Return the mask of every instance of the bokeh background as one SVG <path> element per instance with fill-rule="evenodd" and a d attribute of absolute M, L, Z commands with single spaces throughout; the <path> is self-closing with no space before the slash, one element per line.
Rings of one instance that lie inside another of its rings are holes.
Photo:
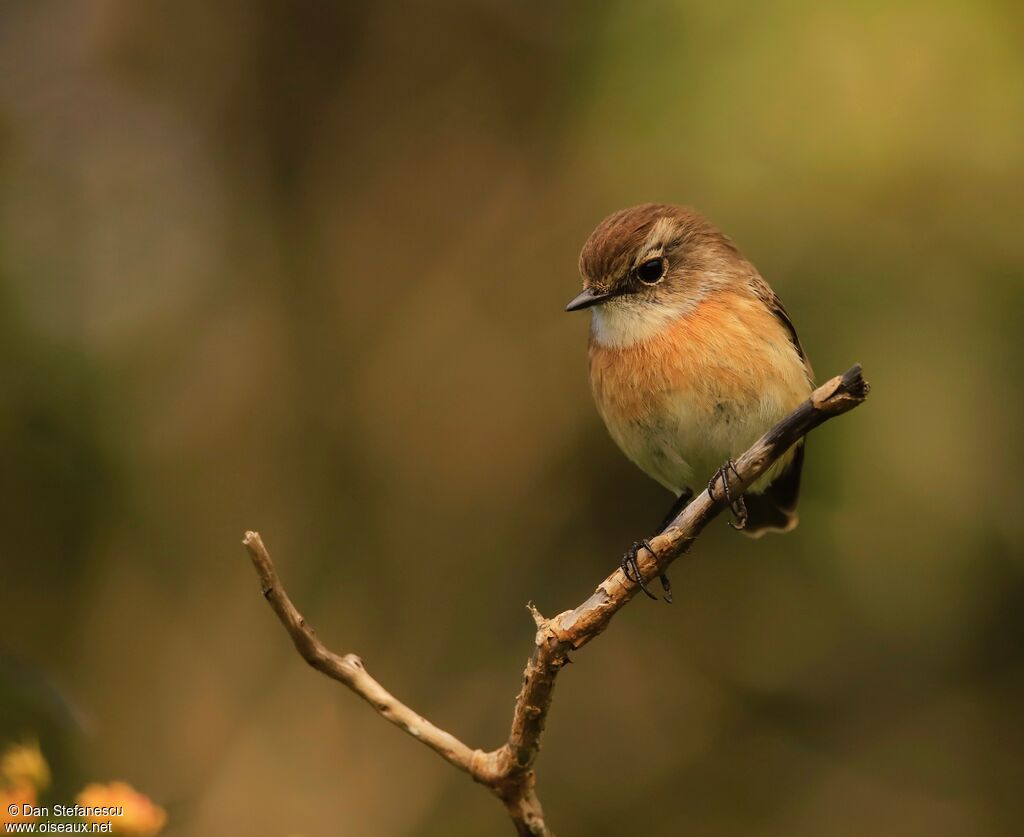
<path fill-rule="evenodd" d="M 782 295 L 822 380 L 861 360 L 874 388 L 869 404 L 811 436 L 799 530 L 752 543 L 717 521 L 673 573 L 675 606 L 636 601 L 561 677 L 539 765 L 540 791 L 553 828 L 565 835 L 1018 835 L 1024 807 L 1024 551 L 1019 496 L 1024 348 L 1024 18 L 1013 2 L 606 2 L 597 4 L 447 0 L 440 2 L 13 0 L 0 9 L 0 740 L 38 735 L 59 781 L 50 799 L 65 802 L 85 780 L 126 779 L 169 810 L 168 835 L 493 835 L 511 831 L 499 806 L 483 790 L 378 719 L 356 698 L 303 665 L 263 601 L 239 539 L 247 527 L 261 530 L 296 601 L 332 648 L 356 651 L 396 695 L 476 747 L 503 741 L 533 632 L 526 601 L 551 614 L 582 601 L 630 542 L 657 523 L 671 498 L 623 459 L 606 436 L 589 397 L 585 359 L 587 316 L 561 313 L 579 285 L 576 253 L 595 222 L 612 210 L 651 199 L 693 204 L 727 231 Z"/>

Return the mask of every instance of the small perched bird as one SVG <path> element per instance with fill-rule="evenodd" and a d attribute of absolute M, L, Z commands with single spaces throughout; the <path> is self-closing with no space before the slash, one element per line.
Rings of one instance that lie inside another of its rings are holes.
<path fill-rule="evenodd" d="M 787 312 L 772 289 L 725 235 L 690 207 L 649 203 L 616 212 L 600 222 L 583 247 L 579 263 L 584 289 L 565 310 L 593 309 L 589 346 L 590 377 L 596 405 L 614 441 L 637 466 L 677 496 L 663 529 L 692 497 L 693 486 L 706 481 L 712 493 L 718 479 L 743 531 L 755 537 L 766 531 L 788 531 L 798 523 L 796 510 L 803 457 L 802 442 L 789 451 L 741 496 L 733 498 L 729 486 L 729 465 L 769 428 L 807 398 L 812 389 L 812 370 Z M 645 590 L 635 556 L 643 541 L 634 544 L 622 561 L 625 574 Z M 671 601 L 666 577 L 661 581 Z"/>

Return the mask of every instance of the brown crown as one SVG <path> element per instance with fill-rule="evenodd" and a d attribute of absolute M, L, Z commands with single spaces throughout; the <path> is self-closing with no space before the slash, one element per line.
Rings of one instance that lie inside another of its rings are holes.
<path fill-rule="evenodd" d="M 723 234 L 701 215 L 691 208 L 668 204 L 646 203 L 615 212 L 601 221 L 585 243 L 580 255 L 579 268 L 583 277 L 593 281 L 616 277 L 628 270 L 637 250 L 647 239 L 654 225 L 661 219 L 672 219 L 670 239 L 672 244 L 683 243 L 691 247 L 704 242 L 722 245 L 735 253 L 735 249 Z"/>

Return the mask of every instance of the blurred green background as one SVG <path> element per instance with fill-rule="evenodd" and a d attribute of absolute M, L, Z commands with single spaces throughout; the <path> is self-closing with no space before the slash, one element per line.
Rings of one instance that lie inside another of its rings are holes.
<path fill-rule="evenodd" d="M 85 779 L 126 779 L 169 809 L 171 835 L 492 835 L 511 831 L 494 799 L 301 662 L 263 601 L 239 539 L 247 527 L 261 530 L 292 595 L 331 648 L 356 651 L 397 696 L 476 747 L 503 741 L 533 632 L 526 601 L 551 614 L 581 602 L 633 538 L 651 531 L 671 499 L 614 449 L 591 403 L 585 368 L 586 316 L 561 313 L 579 286 L 576 253 L 607 212 L 649 199 L 694 204 L 728 232 L 784 299 L 821 380 L 861 360 L 874 391 L 867 405 L 810 437 L 799 529 L 752 543 L 717 521 L 673 573 L 675 606 L 636 601 L 561 677 L 539 765 L 540 793 L 553 828 L 562 835 L 1016 835 L 1024 809 L 1024 535 L 1018 501 L 1024 360 L 1024 16 L 1012 2 L 500 2 L 380 3 L 13 0 L 0 9 L 0 739 L 38 734 L 66 796 Z"/>

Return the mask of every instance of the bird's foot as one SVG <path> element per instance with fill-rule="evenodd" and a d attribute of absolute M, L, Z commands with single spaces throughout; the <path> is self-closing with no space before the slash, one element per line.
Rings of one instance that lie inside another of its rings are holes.
<path fill-rule="evenodd" d="M 646 596 L 652 599 L 657 598 L 647 587 L 641 574 L 637 558 L 640 548 L 646 548 L 654 557 L 655 553 L 649 539 L 644 539 L 633 543 L 624 555 L 620 564 L 621 569 L 627 580 L 639 586 Z M 693 490 L 686 486 L 669 511 L 657 533 L 660 535 L 693 498 Z M 672 603 L 673 599 L 670 581 L 665 573 L 660 573 L 659 578 L 664 594 L 664 600 L 668 603 Z"/>
<path fill-rule="evenodd" d="M 675 519 L 685 508 L 693 498 L 694 494 L 693 490 L 688 487 L 684 487 L 663 520 L 657 534 L 663 533 Z M 665 602 L 671 604 L 673 600 L 671 585 L 666 573 L 659 574 L 659 580 L 663 589 Z"/>
<path fill-rule="evenodd" d="M 646 548 L 653 556 L 655 553 L 648 539 L 633 542 L 633 543 L 623 556 L 620 567 L 627 579 L 631 582 L 638 585 L 645 595 L 652 599 L 656 599 L 655 595 L 650 592 L 643 579 L 637 559 L 638 554 L 641 548 Z"/>
<path fill-rule="evenodd" d="M 645 539 L 633 543 L 624 555 L 620 564 L 620 568 L 627 579 L 631 582 L 638 585 L 647 597 L 656 600 L 657 598 L 648 588 L 642 577 L 637 557 L 641 548 L 646 549 L 654 556 L 655 552 L 649 540 Z M 658 576 L 665 594 L 664 598 L 667 603 L 672 603 L 671 584 L 666 574 L 662 573 Z"/>
<path fill-rule="evenodd" d="M 729 474 L 730 470 L 738 481 L 740 477 L 734 460 L 730 459 L 714 473 L 708 483 L 708 492 L 711 499 L 716 502 L 720 499 L 716 497 L 716 483 L 721 480 L 724 497 L 736 519 L 734 524 L 731 520 L 728 525 L 737 530 L 741 530 L 745 528 L 748 517 L 746 505 L 742 493 L 734 498 L 732 492 L 729 481 Z"/>

